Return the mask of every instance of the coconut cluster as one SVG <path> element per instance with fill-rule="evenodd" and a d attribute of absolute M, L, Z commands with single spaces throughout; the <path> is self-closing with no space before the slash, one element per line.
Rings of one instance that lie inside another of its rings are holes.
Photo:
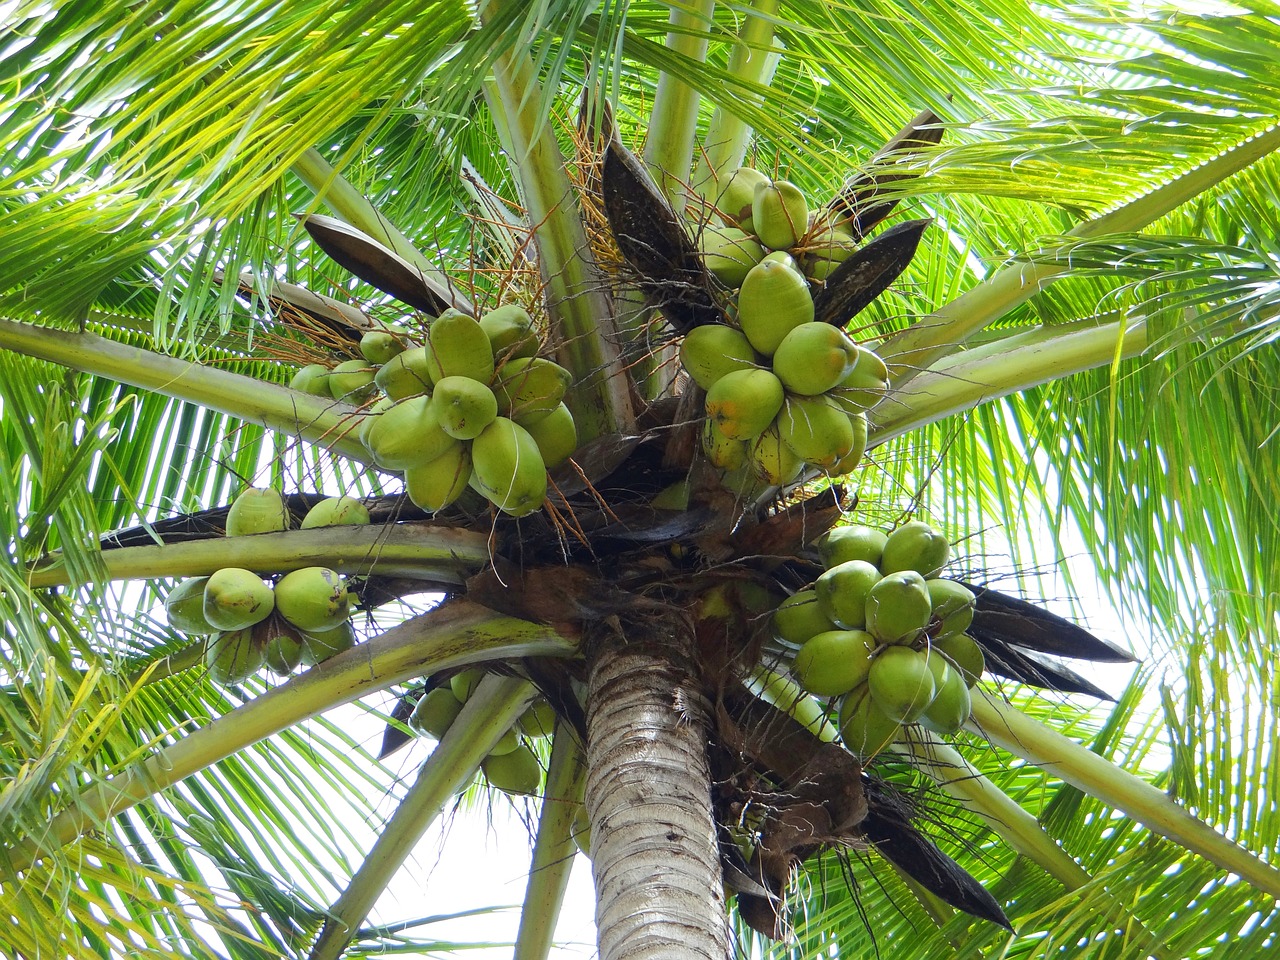
<path fill-rule="evenodd" d="M 837 228 L 811 225 L 807 204 L 797 188 L 786 181 L 771 181 L 759 171 L 741 167 L 729 178 L 716 206 L 735 226 L 706 225 L 700 234 L 702 256 L 709 270 L 728 287 L 736 290 L 736 325 L 708 324 L 691 329 L 681 344 L 681 361 L 688 374 L 707 392 L 703 447 L 712 464 L 725 470 L 750 469 L 765 482 L 778 486 L 795 480 L 806 465 L 833 475 L 850 473 L 861 460 L 867 443 L 867 413 L 888 390 L 888 368 L 872 350 L 853 342 L 841 328 L 816 319 L 810 279 L 821 274 L 853 250 L 852 232 L 838 245 L 829 238 Z"/>
<path fill-rule="evenodd" d="M 312 665 L 354 645 L 356 638 L 350 619 L 353 601 L 344 579 L 332 569 L 316 566 L 291 571 L 272 582 L 249 570 L 236 567 L 223 567 L 209 576 L 181 580 L 169 593 L 164 604 L 170 626 L 188 635 L 209 637 L 204 658 L 211 679 L 222 685 L 238 684 L 265 667 L 284 676 L 301 664 Z M 228 537 L 288 530 L 290 517 L 282 497 L 276 490 L 251 488 L 241 493 L 231 505 L 225 524 Z M 301 528 L 368 523 L 370 514 L 361 502 L 348 497 L 334 497 L 317 503 L 302 521 Z"/>
<path fill-rule="evenodd" d="M 555 711 L 546 700 L 540 698 L 528 707 L 524 714 L 506 732 L 481 763 L 481 770 L 490 785 L 511 795 L 537 795 L 542 784 L 542 767 L 537 755 L 529 744 L 530 740 L 549 737 L 554 730 L 556 719 Z M 438 740 L 442 738 L 458 716 L 485 673 L 479 668 L 471 668 L 454 675 L 447 683 L 434 687 L 419 698 L 408 720 L 409 726 L 418 733 Z"/>
<path fill-rule="evenodd" d="M 846 526 L 829 531 L 817 544 L 826 570 L 813 584 L 780 604 L 773 616 L 773 635 L 796 652 L 792 672 L 805 691 L 816 696 L 839 698 L 840 734 L 848 749 L 865 760 L 901 737 L 905 724 L 918 723 L 937 734 L 950 735 L 960 731 L 971 711 L 970 690 L 985 669 L 981 648 L 965 632 L 973 620 L 975 597 L 964 585 L 938 576 L 950 557 L 950 544 L 943 534 L 926 523 L 912 521 L 887 534 L 865 526 Z"/>
<path fill-rule="evenodd" d="M 547 470 L 567 461 L 577 446 L 576 424 L 563 399 L 572 379 L 570 371 L 537 354 L 539 343 L 531 316 L 520 306 L 505 304 L 476 319 L 451 308 L 429 322 L 422 345 L 411 345 L 406 338 L 387 331 L 370 331 L 360 342 L 366 362 L 349 361 L 306 377 L 306 366 L 294 377 L 293 387 L 318 393 L 322 382 L 332 396 L 363 405 L 380 392 L 358 434 L 379 468 L 403 473 L 407 495 L 418 506 L 433 513 L 455 502 L 470 486 L 508 515 L 522 517 L 540 508 L 547 494 Z"/>

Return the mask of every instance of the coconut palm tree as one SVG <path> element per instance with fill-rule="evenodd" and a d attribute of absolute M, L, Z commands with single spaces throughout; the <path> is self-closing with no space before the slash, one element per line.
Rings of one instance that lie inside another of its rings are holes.
<path fill-rule="evenodd" d="M 1192 11 L 1048 3 L 630 2 L 145 3 L 9 4 L 0 108 L 0 479 L 0 654 L 0 885 L 5 956 L 311 956 L 433 949 L 429 924 L 375 925 L 369 913 L 432 821 L 503 780 L 485 760 L 519 721 L 537 758 L 536 838 L 516 956 L 546 957 L 578 834 L 589 828 L 601 956 L 1031 956 L 1262 956 L 1276 939 L 1277 817 L 1273 805 L 1277 633 L 1276 290 L 1277 8 L 1269 2 Z M 858 466 L 754 478 L 713 468 L 701 444 L 706 396 L 681 368 L 680 335 L 739 318 L 737 298 L 697 251 L 728 215 L 723 190 L 742 165 L 798 185 L 820 217 L 785 243 L 814 276 L 815 310 L 888 364 Z M 973 631 L 987 659 L 962 732 L 943 735 L 913 724 L 881 751 L 840 745 L 837 699 L 799 692 L 771 611 L 823 572 L 815 540 L 845 521 L 887 529 L 925 518 L 954 543 L 947 575 L 979 588 Z M 295 373 L 353 358 L 370 331 L 402 347 L 431 336 L 433 316 L 483 315 L 516 304 L 534 316 L 540 353 L 568 370 L 575 452 L 526 510 L 480 479 L 446 507 L 405 493 L 403 471 L 374 452 L 372 396 L 311 392 Z M 358 606 L 355 647 L 272 673 L 233 669 L 162 608 L 190 579 L 237 567 L 271 578 L 318 565 L 342 575 Z M 244 487 L 281 489 L 292 525 L 331 493 L 361 499 L 370 523 L 237 535 L 227 507 Z M 1102 640 L 1044 607 L 1061 592 L 1108 597 L 1126 633 Z M 447 685 L 469 695 L 434 745 L 406 725 L 416 705 Z M 333 711 L 346 703 L 383 716 L 387 733 L 374 749 L 352 737 Z M 811 270 L 823 217 L 847 224 L 843 266 Z M 410 784 L 383 762 L 398 749 L 422 762 Z"/>

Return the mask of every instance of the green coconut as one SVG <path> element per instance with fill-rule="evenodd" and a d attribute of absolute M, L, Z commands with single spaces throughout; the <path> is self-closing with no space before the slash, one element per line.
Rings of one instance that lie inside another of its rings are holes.
<path fill-rule="evenodd" d="M 872 654 L 877 645 L 875 638 L 862 630 L 833 630 L 817 634 L 804 643 L 796 653 L 793 672 L 806 691 L 817 696 L 839 696 L 847 693 L 866 680 L 873 661 Z"/>
<path fill-rule="evenodd" d="M 521 745 L 511 752 L 499 755 L 491 754 L 485 757 L 481 764 L 482 771 L 490 784 L 506 793 L 516 795 L 536 795 L 541 787 L 542 779 L 542 769 L 538 758 L 528 746 Z"/>
<path fill-rule="evenodd" d="M 322 662 L 354 646 L 357 642 L 354 627 L 350 620 L 345 620 L 335 627 L 325 630 L 304 631 L 302 663 L 309 666 Z"/>
<path fill-rule="evenodd" d="M 857 524 L 851 524 L 832 528 L 817 541 L 817 549 L 825 567 L 831 568 L 841 563 L 853 560 L 861 560 L 878 567 L 887 537 L 884 533 L 871 527 Z"/>
<path fill-rule="evenodd" d="M 225 526 L 226 536 L 240 536 L 283 531 L 289 528 L 289 513 L 281 493 L 275 489 L 250 487 L 241 492 L 232 503 L 228 511 Z"/>
<path fill-rule="evenodd" d="M 933 648 L 945 655 L 962 674 L 967 685 L 971 687 L 979 681 L 985 669 L 985 657 L 981 648 L 974 639 L 966 634 L 940 636 L 933 643 Z"/>
<path fill-rule="evenodd" d="M 226 686 L 241 683 L 261 669 L 265 661 L 265 649 L 259 644 L 254 642 L 251 629 L 242 629 L 220 633 L 211 639 L 205 650 L 205 663 L 210 679 L 219 685 Z"/>
<path fill-rule="evenodd" d="M 887 574 L 871 587 L 866 598 L 866 629 L 884 643 L 897 644 L 913 642 L 925 630 L 931 615 L 931 598 L 924 578 L 913 569 Z"/>
<path fill-rule="evenodd" d="M 903 723 L 915 722 L 933 700 L 936 692 L 934 676 L 926 654 L 906 647 L 894 646 L 883 649 L 872 663 L 867 676 L 868 686 L 877 706 L 889 717 Z"/>
<path fill-rule="evenodd" d="M 197 577 L 182 580 L 171 589 L 165 600 L 166 616 L 171 628 L 190 635 L 202 635 L 217 632 L 217 629 L 204 618 L 204 590 L 209 577 Z"/>
<path fill-rule="evenodd" d="M 866 628 L 866 607 L 868 594 L 881 578 L 880 570 L 864 560 L 849 560 L 828 569 L 815 581 L 814 590 L 820 606 L 825 615 L 841 628 L 849 630 Z"/>
<path fill-rule="evenodd" d="M 299 629 L 307 633 L 334 629 L 350 616 L 350 598 L 345 581 L 336 571 L 325 567 L 313 566 L 289 572 L 282 577 L 275 587 L 276 608 L 283 617 Z"/>
<path fill-rule="evenodd" d="M 300 529 L 308 529 L 347 525 L 364 525 L 370 523 L 370 515 L 366 506 L 359 500 L 344 496 L 327 498 L 314 505 L 308 512 L 300 524 Z"/>
<path fill-rule="evenodd" d="M 950 559 L 950 543 L 944 534 L 924 521 L 911 521 L 893 530 L 888 536 L 880 565 L 883 572 L 888 573 L 910 570 L 918 572 L 927 579 L 936 577 Z"/>
<path fill-rule="evenodd" d="M 463 706 L 447 685 L 434 688 L 421 696 L 417 702 L 408 720 L 408 725 L 417 732 L 431 737 L 437 740 L 441 739 L 460 713 Z"/>
<path fill-rule="evenodd" d="M 223 631 L 236 631 L 246 629 L 267 618 L 275 608 L 272 588 L 257 574 L 244 568 L 226 567 L 218 570 L 206 580 L 203 598 L 203 617 L 213 628 Z"/>
<path fill-rule="evenodd" d="M 817 634 L 837 629 L 837 625 L 825 614 L 813 587 L 798 592 L 780 603 L 772 615 L 772 630 L 774 637 L 787 646 L 797 648 Z"/>
<path fill-rule="evenodd" d="M 903 724 L 885 713 L 877 704 L 867 684 L 862 684 L 844 697 L 840 704 L 839 719 L 841 739 L 849 751 L 865 763 L 880 753 L 887 747 L 900 738 L 903 730 Z"/>

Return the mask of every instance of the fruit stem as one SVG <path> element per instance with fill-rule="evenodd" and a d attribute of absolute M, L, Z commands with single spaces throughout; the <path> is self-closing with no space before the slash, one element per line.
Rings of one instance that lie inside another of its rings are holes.
<path fill-rule="evenodd" d="M 543 656 L 566 657 L 577 653 L 577 645 L 546 626 L 501 615 L 470 601 L 454 599 L 331 658 L 246 703 L 111 778 L 84 785 L 73 804 L 54 817 L 40 837 L 25 840 L 0 854 L 0 884 L 25 871 L 52 849 L 65 845 L 160 791 L 229 756 L 306 719 L 366 695 L 426 674 L 483 661 Z"/>
<path fill-rule="evenodd" d="M 1035 255 L 1036 262 L 1019 261 L 1010 264 L 878 347 L 876 352 L 894 368 L 893 389 L 899 389 L 945 356 L 959 349 L 972 335 L 1038 293 L 1051 282 L 1071 273 L 1070 259 L 1060 260 L 1070 248 L 1052 248 Z M 1067 238 L 1084 239 L 1142 230 L 1169 212 L 1280 147 L 1280 124 L 1261 131 L 1176 179 L 1068 231 Z"/>
<path fill-rule="evenodd" d="M 752 128 L 742 117 L 721 104 L 716 106 L 709 124 L 704 150 L 697 162 L 692 182 L 695 191 L 708 203 L 714 202 L 719 184 L 725 180 L 730 172 L 743 164 Z M 744 20 L 728 63 L 728 72 L 744 85 L 769 86 L 781 54 L 771 48 L 775 33 L 775 21 L 781 0 L 754 0 L 749 9 L 740 13 Z"/>
<path fill-rule="evenodd" d="M 104 550 L 100 553 L 107 580 L 203 576 L 225 567 L 242 567 L 264 575 L 323 565 L 339 572 L 366 575 L 371 573 L 461 585 L 469 573 L 474 573 L 490 562 L 486 535 L 452 528 L 399 523 L 342 526 L 231 537 L 224 537 Z M 27 584 L 34 589 L 73 584 L 72 573 L 57 554 L 42 559 L 27 575 Z"/>
<path fill-rule="evenodd" d="M 381 829 L 377 840 L 339 898 L 332 904 L 322 931 L 310 954 L 310 960 L 337 960 L 360 927 L 374 904 L 452 796 L 465 787 L 484 758 L 534 697 L 536 690 L 526 679 L 490 675 L 483 678 L 422 767 L 418 778 Z"/>
<path fill-rule="evenodd" d="M 533 854 L 513 960 L 545 960 L 549 955 L 577 849 L 572 832 L 576 812 L 582 801 L 585 769 L 581 748 L 573 729 L 562 721 L 557 721 Z"/>
<path fill-rule="evenodd" d="M 573 413 L 582 443 L 606 433 L 628 432 L 634 422 L 629 383 L 619 355 L 612 308 L 602 278 L 591 254 L 585 228 L 564 164 L 564 158 L 543 108 L 544 100 L 528 52 L 523 48 L 505 51 L 493 64 L 493 79 L 484 86 L 496 124 L 505 119 L 504 135 L 518 179 L 537 249 L 558 362 L 573 373 L 574 381 L 566 401 Z M 490 20 L 505 0 L 488 0 L 480 5 L 481 19 Z"/>
<path fill-rule="evenodd" d="M 370 462 L 370 455 L 354 434 L 360 417 L 355 407 L 327 398 L 314 396 L 235 373 L 121 343 L 89 333 L 76 333 L 0 318 L 0 347 L 199 405 L 287 434 L 325 445 L 327 450 L 360 462 Z"/>
<path fill-rule="evenodd" d="M 699 93 L 671 72 L 663 71 L 659 76 L 646 138 L 644 160 L 651 177 L 668 197 L 677 213 L 685 208 L 686 190 L 683 179 L 690 174 L 699 106 Z M 715 4 L 713 0 L 692 0 L 684 5 L 673 5 L 669 17 L 670 28 L 664 44 L 674 55 L 701 62 L 705 60 Z"/>
<path fill-rule="evenodd" d="M 1141 354 L 1148 346 L 1148 328 L 1144 320 L 1128 324 L 1119 321 L 1098 326 L 1091 321 L 1067 326 L 1041 327 L 1015 334 L 939 359 L 934 366 L 891 394 L 891 398 L 869 413 L 869 448 L 938 420 L 1012 393 Z"/>
<path fill-rule="evenodd" d="M 1273 898 L 1280 895 L 1280 870 L 1249 853 L 1209 825 L 1190 815 L 1163 791 L 1120 768 L 1080 744 L 1048 728 L 1001 701 L 984 694 L 973 698 L 973 715 L 967 727 L 1012 754 L 1022 758 L 1130 817 L 1154 832 L 1169 839 L 1239 877 Z"/>

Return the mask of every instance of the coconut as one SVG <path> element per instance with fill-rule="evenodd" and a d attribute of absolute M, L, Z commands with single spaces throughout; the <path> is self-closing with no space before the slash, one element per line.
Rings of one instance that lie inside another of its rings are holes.
<path fill-rule="evenodd" d="M 388 470 L 403 470 L 429 462 L 442 454 L 457 441 L 445 432 L 439 421 L 439 408 L 432 403 L 432 397 L 416 396 L 399 402 L 378 416 L 363 436 L 363 440 L 378 466 Z"/>
<path fill-rule="evenodd" d="M 343 579 L 337 572 L 325 567 L 313 566 L 289 572 L 282 577 L 275 587 L 276 608 L 285 619 L 304 632 L 325 631 L 335 628 L 350 616 L 350 597 Z"/>
<path fill-rule="evenodd" d="M 946 665 L 941 671 L 935 670 L 935 697 L 919 718 L 921 724 L 931 731 L 944 735 L 957 734 L 971 714 L 971 697 L 963 673 Z M 930 651 L 931 667 L 936 663 L 947 663 L 945 657 L 936 651 Z M 942 675 L 941 683 L 937 678 L 940 671 Z"/>
<path fill-rule="evenodd" d="M 530 705 L 517 721 L 517 725 L 521 733 L 526 736 L 540 738 L 550 737 L 554 731 L 557 720 L 557 715 L 553 706 L 545 699 L 539 698 Z"/>
<path fill-rule="evenodd" d="M 451 690 L 459 701 L 465 703 L 470 697 L 485 674 L 485 670 L 478 668 L 468 668 L 452 676 L 449 681 Z"/>
<path fill-rule="evenodd" d="M 948 658 L 953 666 L 960 671 L 969 687 L 977 683 L 985 669 L 985 658 L 981 647 L 968 634 L 957 634 L 938 637 L 933 643 L 933 648 Z"/>
<path fill-rule="evenodd" d="M 305 640 L 302 634 L 282 617 L 275 613 L 255 627 L 255 640 L 260 640 L 264 648 L 266 666 L 281 677 L 290 674 L 302 661 Z"/>
<path fill-rule="evenodd" d="M 255 573 L 247 569 L 229 567 L 218 570 L 206 580 L 203 598 L 203 617 L 212 627 L 224 631 L 236 631 L 248 628 L 268 617 L 274 608 L 273 590 Z"/>
<path fill-rule="evenodd" d="M 796 593 L 779 604 L 772 617 L 772 630 L 774 637 L 787 646 L 798 648 L 813 636 L 837 628 L 823 610 L 814 589 L 810 588 Z"/>
<path fill-rule="evenodd" d="M 509 794 L 522 795 L 536 795 L 542 783 L 542 769 L 537 756 L 526 746 L 520 746 L 513 751 L 499 755 L 490 754 L 481 762 L 481 768 L 486 778 L 492 786 Z"/>
<path fill-rule="evenodd" d="M 887 536 L 879 530 L 863 525 L 853 524 L 831 529 L 819 539 L 816 545 L 824 566 L 829 568 L 851 560 L 861 560 L 878 567 L 883 551 Z"/>
<path fill-rule="evenodd" d="M 749 458 L 749 443 L 745 441 L 726 437 L 713 420 L 709 419 L 703 421 L 701 436 L 703 452 L 712 465 L 722 470 L 733 470 L 745 467 Z"/>
<path fill-rule="evenodd" d="M 250 535 L 287 530 L 289 526 L 289 514 L 280 491 L 269 488 L 254 488 L 250 487 L 241 492 L 230 506 L 225 523 L 226 536 Z"/>
<path fill-rule="evenodd" d="M 732 289 L 738 288 L 749 270 L 763 259 L 766 251 L 755 238 L 737 227 L 720 227 L 709 224 L 702 228 L 698 235 L 698 246 L 705 266 L 721 283 Z"/>
<path fill-rule="evenodd" d="M 860 630 L 832 630 L 817 634 L 804 643 L 796 654 L 793 671 L 800 683 L 808 692 L 818 696 L 839 696 L 847 693 L 866 680 L 873 661 L 872 652 L 878 644 L 870 634 Z"/>
<path fill-rule="evenodd" d="M 786 250 L 796 245 L 799 239 L 808 230 L 808 206 L 804 195 L 796 185 L 788 181 L 778 180 L 771 183 L 760 183 L 755 186 L 752 204 L 752 222 L 762 244 L 773 250 Z"/>
<path fill-rule="evenodd" d="M 772 364 L 774 371 L 789 392 L 809 396 L 817 396 L 835 388 L 851 373 L 858 359 L 857 347 L 840 328 L 826 322 L 813 321 L 795 326 L 780 342 L 774 354 Z"/>
<path fill-rule="evenodd" d="M 950 544 L 944 534 L 923 521 L 911 521 L 897 528 L 889 534 L 881 560 L 881 569 L 885 574 L 907 570 L 916 571 L 927 579 L 936 577 L 950 558 Z"/>
<path fill-rule="evenodd" d="M 532 357 L 537 354 L 539 342 L 532 318 L 524 308 L 514 304 L 507 304 L 498 307 L 481 316 L 478 322 L 488 337 L 496 364 L 518 357 Z"/>
<path fill-rule="evenodd" d="M 488 336 L 477 320 L 456 311 L 446 311 L 427 327 L 425 344 L 427 365 L 433 384 L 448 376 L 462 376 L 485 383 L 489 382 L 494 372 L 494 352 Z"/>
<path fill-rule="evenodd" d="M 327 498 L 314 505 L 308 512 L 300 524 L 300 529 L 309 529 L 345 525 L 364 525 L 370 522 L 369 511 L 362 502 L 353 498 L 343 496 Z"/>
<path fill-rule="evenodd" d="M 532 423 L 526 424 L 525 428 L 534 440 L 547 468 L 552 469 L 566 462 L 577 449 L 578 439 L 576 423 L 570 409 L 562 402 L 547 416 Z"/>
<path fill-rule="evenodd" d="M 755 350 L 742 332 L 725 324 L 713 323 L 696 327 L 687 333 L 680 345 L 680 363 L 698 385 L 709 390 L 713 384 L 726 374 L 733 371 L 750 369 L 760 366 Z"/>
<path fill-rule="evenodd" d="M 329 369 L 323 365 L 316 362 L 302 366 L 292 377 L 289 384 L 290 388 L 307 394 L 327 397 L 331 396 L 328 385 Z"/>
<path fill-rule="evenodd" d="M 372 397 L 375 390 L 374 380 L 376 369 L 365 359 L 351 359 L 338 364 L 329 375 L 328 382 L 329 389 L 334 398 L 358 405 Z"/>
<path fill-rule="evenodd" d="M 405 346 L 393 331 L 384 329 L 368 330 L 363 334 L 359 346 L 361 354 L 369 363 L 380 366 L 385 364 L 405 350 Z"/>
<path fill-rule="evenodd" d="M 822 396 L 788 396 L 777 418 L 777 428 L 782 441 L 794 455 L 805 463 L 825 471 L 834 469 L 854 450 L 856 439 L 849 416 Z"/>
<path fill-rule="evenodd" d="M 467 377 L 447 376 L 437 381 L 434 387 L 431 402 L 435 409 L 442 430 L 450 436 L 460 440 L 472 440 L 498 415 L 498 402 L 492 390 L 485 384 Z"/>
<path fill-rule="evenodd" d="M 716 425 L 725 438 L 737 440 L 754 440 L 768 428 L 782 408 L 785 397 L 784 388 L 776 376 L 768 369 L 738 369 L 724 374 L 708 390 L 705 405 L 706 414 Z"/>
<path fill-rule="evenodd" d="M 471 450 L 473 470 L 470 481 L 472 486 L 502 511 L 516 517 L 525 516 L 539 509 L 545 500 L 547 488 L 546 468 L 534 439 L 522 426 L 505 417 L 498 417 L 473 441 Z"/>
<path fill-rule="evenodd" d="M 863 684 L 845 696 L 840 705 L 839 720 L 841 738 L 847 749 L 864 763 L 877 755 L 900 737 L 903 727 L 901 722 L 887 715 L 877 704 L 870 692 L 868 684 Z"/>
<path fill-rule="evenodd" d="M 472 470 L 470 447 L 461 441 L 456 441 L 445 452 L 428 463 L 408 468 L 404 472 L 405 491 L 416 506 L 430 512 L 436 512 L 452 504 L 466 491 Z"/>
<path fill-rule="evenodd" d="M 756 351 L 771 357 L 787 334 L 800 324 L 814 321 L 814 306 L 807 279 L 790 265 L 767 257 L 748 272 L 742 283 L 738 297 L 738 321 L 745 335 Z"/>
<path fill-rule="evenodd" d="M 493 387 L 499 413 L 525 426 L 535 423 L 548 416 L 559 406 L 572 382 L 572 374 L 565 368 L 546 358 L 534 357 L 520 357 L 506 362 L 497 371 Z"/>
<path fill-rule="evenodd" d="M 932 621 L 938 625 L 930 631 L 935 638 L 947 635 L 964 633 L 972 623 L 975 611 L 976 597 L 969 589 L 961 584 L 951 580 L 934 578 L 926 581 L 932 603 Z"/>
<path fill-rule="evenodd" d="M 166 616 L 170 625 L 176 630 L 191 635 L 213 634 L 217 629 L 205 619 L 203 610 L 204 604 L 204 590 L 209 577 L 198 577 L 182 580 L 171 589 L 165 600 Z"/>
<path fill-rule="evenodd" d="M 914 722 L 934 699 L 935 689 L 934 675 L 925 654 L 905 647 L 890 647 L 881 651 L 872 663 L 867 676 L 868 686 L 877 706 L 889 717 L 903 723 Z"/>
<path fill-rule="evenodd" d="M 337 626 L 328 630 L 306 631 L 302 633 L 303 641 L 302 663 L 310 667 L 350 648 L 356 644 L 355 630 L 350 620 L 345 620 Z"/>
<path fill-rule="evenodd" d="M 863 560 L 851 560 L 837 565 L 824 572 L 814 584 L 814 590 L 821 609 L 831 621 L 846 630 L 865 629 L 867 624 L 867 599 L 870 592 L 882 577 L 878 568 Z"/>
<path fill-rule="evenodd" d="M 437 740 L 441 739 L 462 710 L 463 704 L 454 695 L 451 689 L 446 685 L 425 692 L 418 700 L 408 720 L 408 725 L 414 730 Z"/>
<path fill-rule="evenodd" d="M 375 374 L 375 384 L 389 397 L 395 400 L 400 400 L 428 393 L 433 383 L 426 347 L 414 347 L 405 350 L 389 360 Z"/>
<path fill-rule="evenodd" d="M 220 633 L 210 641 L 205 650 L 205 662 L 210 679 L 219 685 L 226 686 L 241 683 L 260 670 L 265 661 L 265 650 L 261 645 L 254 642 L 250 628 Z"/>
<path fill-rule="evenodd" d="M 755 475 L 769 485 L 778 486 L 786 485 L 797 478 L 805 464 L 782 440 L 777 426 L 773 425 L 767 428 L 750 446 L 749 461 Z"/>
<path fill-rule="evenodd" d="M 923 577 L 913 570 L 887 574 L 871 587 L 866 598 L 866 629 L 884 643 L 893 644 L 908 643 L 916 639 L 924 630 L 929 621 L 932 607 L 929 592 Z"/>

